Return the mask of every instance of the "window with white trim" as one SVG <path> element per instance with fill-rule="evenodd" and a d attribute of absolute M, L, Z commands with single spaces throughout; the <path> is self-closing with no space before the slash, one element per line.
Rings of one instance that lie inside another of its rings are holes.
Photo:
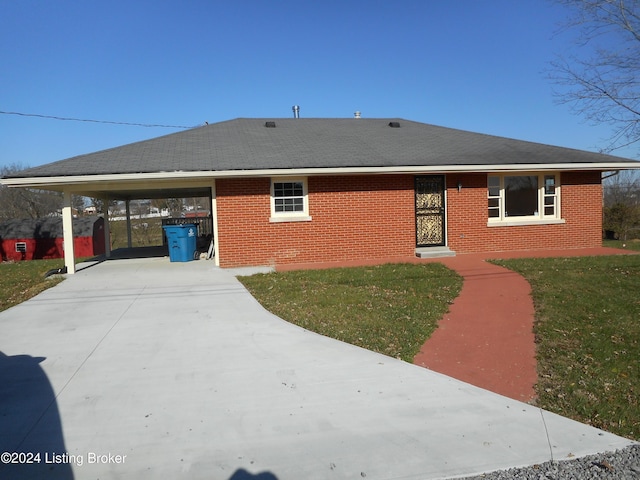
<path fill-rule="evenodd" d="M 559 182 L 559 173 L 526 173 L 524 174 L 516 174 L 488 175 L 488 223 L 528 221 L 551 221 L 560 219 Z"/>
<path fill-rule="evenodd" d="M 311 220 L 308 216 L 308 204 L 307 179 L 303 177 L 301 178 L 273 178 L 271 182 L 271 221 L 284 221 Z"/>

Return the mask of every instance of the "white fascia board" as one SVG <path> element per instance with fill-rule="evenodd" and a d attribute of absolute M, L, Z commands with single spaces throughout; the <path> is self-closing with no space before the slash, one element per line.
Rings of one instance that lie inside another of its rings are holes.
<path fill-rule="evenodd" d="M 221 178 L 292 176 L 379 174 L 462 173 L 470 173 L 515 172 L 589 170 L 596 171 L 608 171 L 634 169 L 640 169 L 640 162 L 608 162 L 604 163 L 562 163 L 544 164 L 462 165 L 372 167 L 307 168 L 291 169 L 235 170 L 224 171 L 168 172 L 66 176 L 44 177 L 6 178 L 0 180 L 1 184 L 11 187 L 30 187 L 35 188 L 44 187 L 93 185 L 103 183 L 114 183 L 123 184 L 141 182 L 187 180 L 194 181 Z"/>
<path fill-rule="evenodd" d="M 145 183 L 152 182 L 164 182 L 166 183 L 178 180 L 182 180 L 194 185 L 206 185 L 206 181 L 217 177 L 216 172 L 161 172 L 157 173 L 106 174 L 102 175 L 83 175 L 71 176 L 37 177 L 9 178 L 0 179 L 0 183 L 10 187 L 28 187 L 37 188 L 41 187 L 72 186 L 82 186 L 100 184 L 124 185 Z"/>
<path fill-rule="evenodd" d="M 516 172 L 537 171 L 608 171 L 619 170 L 640 169 L 640 161 L 638 162 L 617 162 L 595 163 L 565 163 L 543 164 L 525 164 L 487 165 L 461 170 L 449 170 L 458 172 L 460 171 L 489 173 L 496 172 L 507 172 L 512 171 Z"/>
<path fill-rule="evenodd" d="M 585 170 L 606 171 L 630 169 L 640 169 L 640 160 L 637 164 L 625 162 L 589 163 L 526 164 L 482 165 L 453 165 L 419 166 L 369 167 L 312 168 L 233 171 L 211 172 L 211 176 L 219 178 L 228 177 L 259 176 L 283 176 L 345 175 L 360 174 L 400 174 L 407 173 L 411 174 L 428 173 L 478 173 L 507 172 L 556 171 Z"/>

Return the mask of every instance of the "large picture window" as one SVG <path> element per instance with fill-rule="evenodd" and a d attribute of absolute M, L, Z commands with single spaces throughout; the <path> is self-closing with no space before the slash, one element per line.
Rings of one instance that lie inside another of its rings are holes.
<path fill-rule="evenodd" d="M 308 216 L 307 182 L 306 178 L 273 178 L 271 184 L 271 221 L 282 221 L 311 220 Z"/>
<path fill-rule="evenodd" d="M 488 175 L 488 215 L 489 223 L 546 220 L 560 219 L 559 204 L 559 187 L 558 174 L 532 174 L 511 175 Z"/>

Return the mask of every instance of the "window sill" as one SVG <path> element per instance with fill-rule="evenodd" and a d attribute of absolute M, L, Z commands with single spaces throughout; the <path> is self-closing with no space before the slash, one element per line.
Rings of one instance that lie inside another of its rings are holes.
<path fill-rule="evenodd" d="M 272 223 L 295 222 L 307 222 L 312 220 L 312 216 L 273 216 L 268 220 Z"/>
<path fill-rule="evenodd" d="M 566 219 L 533 219 L 531 220 L 515 220 L 493 221 L 488 221 L 487 224 L 488 227 L 496 227 L 519 226 L 528 226 L 543 225 L 562 224 L 566 223 Z"/>

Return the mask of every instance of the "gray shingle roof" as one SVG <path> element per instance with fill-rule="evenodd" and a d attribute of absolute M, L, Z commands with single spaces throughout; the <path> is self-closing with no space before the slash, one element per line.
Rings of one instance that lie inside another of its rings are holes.
<path fill-rule="evenodd" d="M 238 119 L 217 123 L 106 150 L 79 156 L 16 173 L 13 177 L 19 178 L 134 173 L 172 172 L 176 171 L 195 172 L 275 169 L 428 166 L 583 163 L 633 162 L 627 159 L 589 152 L 475 133 L 399 119 L 291 119 Z M 264 127 L 267 121 L 275 122 L 276 128 Z M 390 122 L 399 122 L 400 128 L 389 127 Z"/>
<path fill-rule="evenodd" d="M 15 239 L 44 239 L 63 238 L 63 232 L 62 217 L 48 217 L 37 219 L 18 219 L 10 220 L 0 223 L 0 240 Z M 89 237 L 93 236 L 94 223 L 100 218 L 96 216 L 91 217 L 80 217 L 73 220 L 73 233 L 75 237 Z"/>

